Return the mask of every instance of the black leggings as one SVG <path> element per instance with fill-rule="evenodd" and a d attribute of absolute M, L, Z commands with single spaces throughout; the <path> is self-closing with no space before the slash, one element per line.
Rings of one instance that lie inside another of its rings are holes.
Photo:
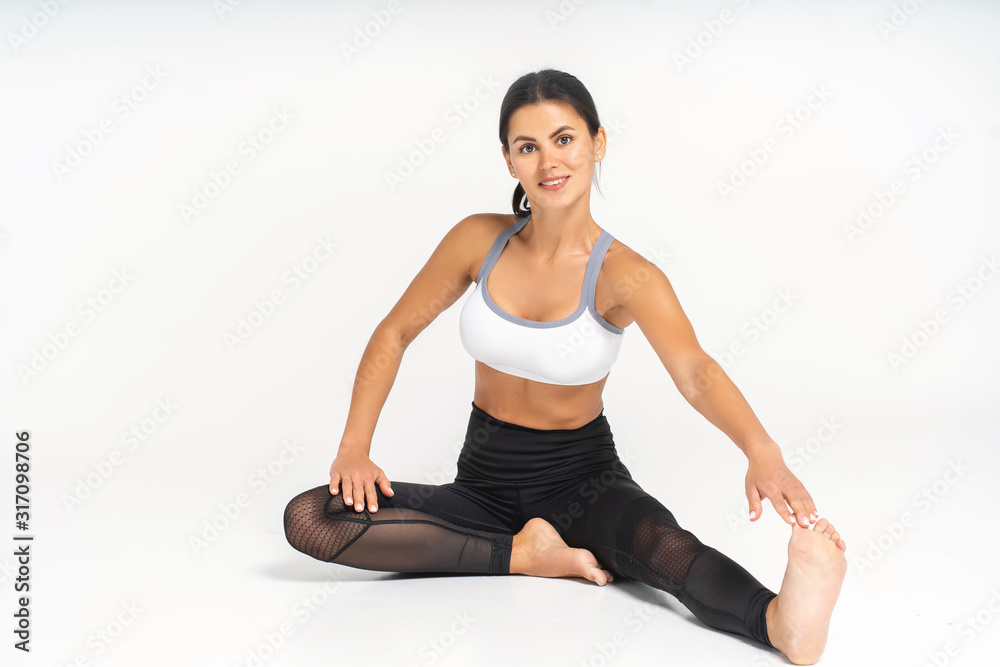
<path fill-rule="evenodd" d="M 508 574 L 513 536 L 532 517 L 540 517 L 551 523 L 569 546 L 590 550 L 603 568 L 619 577 L 637 580 L 672 594 L 699 619 L 714 628 L 750 637 L 770 647 L 764 618 L 768 604 L 775 595 L 737 563 L 680 527 L 669 509 L 641 489 L 617 455 L 609 423 L 603 412 L 588 424 L 575 429 L 535 429 L 495 419 L 474 404 L 454 483 L 437 485 L 392 481 L 393 497 L 387 497 L 376 487 L 378 510 L 374 513 L 345 506 L 341 493 L 331 495 L 328 483 L 303 492 L 289 501 L 284 514 L 285 537 L 294 548 L 322 561 L 377 571 Z"/>

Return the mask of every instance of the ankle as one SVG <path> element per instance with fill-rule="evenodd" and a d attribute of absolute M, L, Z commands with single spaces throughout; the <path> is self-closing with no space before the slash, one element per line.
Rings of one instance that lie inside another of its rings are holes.
<path fill-rule="evenodd" d="M 526 539 L 522 531 L 513 535 L 509 568 L 509 574 L 526 574 L 529 561 L 527 553 Z"/>
<path fill-rule="evenodd" d="M 767 638 L 771 646 L 784 653 L 784 643 L 781 641 L 782 631 L 779 618 L 779 597 L 775 596 L 768 604 L 765 613 L 765 619 Z"/>

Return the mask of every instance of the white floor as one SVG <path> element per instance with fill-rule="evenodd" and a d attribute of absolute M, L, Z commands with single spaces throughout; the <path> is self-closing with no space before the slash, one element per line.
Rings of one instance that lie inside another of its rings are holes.
<path fill-rule="evenodd" d="M 495 135 L 503 91 L 524 72 L 551 66 L 575 72 L 593 93 L 610 134 L 600 193 L 590 197 L 595 220 L 668 274 L 704 348 L 723 364 L 814 499 L 847 540 L 850 565 L 821 665 L 994 666 L 1000 647 L 1000 579 L 994 511 L 1000 504 L 999 289 L 987 262 L 1000 250 L 997 197 L 1000 102 L 995 6 L 970 1 L 922 4 L 888 35 L 879 32 L 896 5 L 742 2 L 718 39 L 700 36 L 724 8 L 692 3 L 505 3 L 468 7 L 436 2 L 408 3 L 356 54 L 344 49 L 387 4 L 245 3 L 171 3 L 67 3 L 47 18 L 40 3 L 3 3 L 0 23 L 9 33 L 0 74 L 0 305 L 0 495 L 7 528 L 0 529 L 0 665 L 264 667 L 310 665 L 711 665 L 788 664 L 749 640 L 708 629 L 667 594 L 630 581 L 599 587 L 581 580 L 376 573 L 321 563 L 291 549 L 280 523 L 288 499 L 327 481 L 348 411 L 355 372 L 368 338 L 450 227 L 471 212 L 508 210 L 513 182 L 504 170 Z M 778 590 L 789 530 L 768 503 L 759 523 L 744 521 L 746 459 L 728 438 L 684 401 L 639 329 L 632 326 L 604 392 L 605 409 L 621 455 L 639 483 L 672 510 L 682 525 Z M 435 483 L 452 480 L 473 397 L 473 364 L 457 337 L 459 303 L 436 319 L 408 349 L 375 432 L 372 457 L 393 479 Z M 912 155 L 935 157 L 884 215 L 851 242 L 842 227 L 878 202 Z M 15 528 L 15 433 L 30 431 L 30 510 L 26 531 Z M 781 148 L 729 201 L 721 202 L 717 184 L 770 136 Z M 29 576 L 31 653 L 14 649 L 14 617 Z M 695 37 L 705 44 L 693 64 L 679 69 L 675 56 Z M 774 128 L 788 113 L 810 115 L 790 138 Z M 23 534 L 34 535 L 26 573 L 13 554 Z M 807 106 L 813 86 L 834 92 L 819 110 Z M 960 137 L 942 152 L 934 137 L 948 126 Z M 447 130 L 430 155 L 418 154 L 438 126 Z M 385 179 L 403 164 L 414 171 L 394 187 Z M 240 168 L 227 184 L 219 171 L 232 161 Z M 794 294 L 791 307 L 772 308 L 781 293 Z M 83 151 L 68 173 L 53 166 Z M 904 339 L 919 346 L 900 365 Z"/>
<path fill-rule="evenodd" d="M 46 449 L 45 428 L 33 432 L 38 471 L 32 568 L 33 655 L 5 664 L 197 665 L 290 665 L 368 661 L 393 665 L 617 664 L 730 665 L 788 664 L 744 638 L 707 629 L 669 595 L 635 582 L 617 582 L 602 588 L 584 581 L 522 577 L 439 576 L 378 573 L 321 563 L 291 549 L 280 530 L 283 505 L 298 489 L 322 483 L 323 448 L 312 447 L 258 493 L 254 484 L 233 484 L 222 455 L 206 452 L 201 464 L 192 452 L 213 449 L 235 451 L 238 443 L 225 440 L 223 424 L 204 422 L 199 433 L 157 436 L 156 452 L 138 452 L 72 513 L 45 486 L 57 486 L 60 495 L 73 490 L 48 480 L 72 478 L 67 465 Z M 851 564 L 832 624 L 824 665 L 921 664 L 954 644 L 954 664 L 987 665 L 1000 645 L 1000 579 L 994 575 L 996 536 L 979 517 L 996 504 L 997 490 L 989 476 L 997 469 L 996 418 L 974 413 L 947 422 L 930 413 L 902 419 L 843 413 L 852 430 L 816 456 L 802 475 L 822 510 L 845 532 Z M 714 442 L 682 475 L 697 481 L 672 489 L 646 466 L 633 463 L 633 474 L 667 500 L 682 524 L 744 565 L 774 591 L 779 589 L 784 565 L 785 528 L 769 506 L 763 521 L 750 526 L 737 520 L 739 453 Z M 953 483 L 933 484 L 947 474 L 949 460 L 969 468 Z M 926 486 L 937 501 L 927 509 L 914 498 Z M 628 449 L 633 458 L 652 457 L 649 444 Z M 232 505 L 242 491 L 251 501 L 236 515 Z M 906 511 L 914 517 L 904 529 L 894 528 Z M 8 554 L 6 591 L 10 591 L 13 561 Z M 944 428 L 956 439 L 951 445 L 939 438 Z M 227 524 L 220 502 L 236 517 Z M 209 519 L 223 530 L 205 533 Z M 395 458 L 387 447 L 381 458 L 387 464 Z M 903 446 L 881 447 L 894 436 Z M 978 616 L 982 631 L 966 620 Z M 217 481 L 229 478 L 225 493 Z"/>

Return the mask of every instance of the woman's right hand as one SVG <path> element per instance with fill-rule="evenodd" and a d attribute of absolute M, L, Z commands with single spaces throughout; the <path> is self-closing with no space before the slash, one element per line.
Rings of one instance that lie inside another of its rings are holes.
<path fill-rule="evenodd" d="M 367 503 L 371 512 L 377 511 L 377 496 L 375 486 L 378 485 L 384 495 L 392 497 L 393 493 L 389 480 L 382 469 L 375 465 L 368 456 L 362 453 L 341 450 L 331 465 L 330 474 L 330 493 L 336 495 L 339 487 L 343 486 L 344 505 L 353 505 L 356 511 L 362 511 Z"/>

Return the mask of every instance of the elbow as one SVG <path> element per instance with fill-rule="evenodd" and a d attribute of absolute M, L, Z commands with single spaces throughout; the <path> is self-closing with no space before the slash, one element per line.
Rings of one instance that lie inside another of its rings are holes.
<path fill-rule="evenodd" d="M 695 358 L 687 364 L 684 372 L 680 374 L 680 378 L 676 383 L 679 391 L 689 403 L 693 403 L 702 394 L 707 391 L 721 378 L 725 376 L 723 369 L 711 356 L 704 354 Z"/>
<path fill-rule="evenodd" d="M 393 350 L 404 351 L 416 335 L 416 333 L 410 333 L 390 325 L 385 320 L 377 326 L 373 336 L 381 339 L 384 345 L 390 346 Z"/>

